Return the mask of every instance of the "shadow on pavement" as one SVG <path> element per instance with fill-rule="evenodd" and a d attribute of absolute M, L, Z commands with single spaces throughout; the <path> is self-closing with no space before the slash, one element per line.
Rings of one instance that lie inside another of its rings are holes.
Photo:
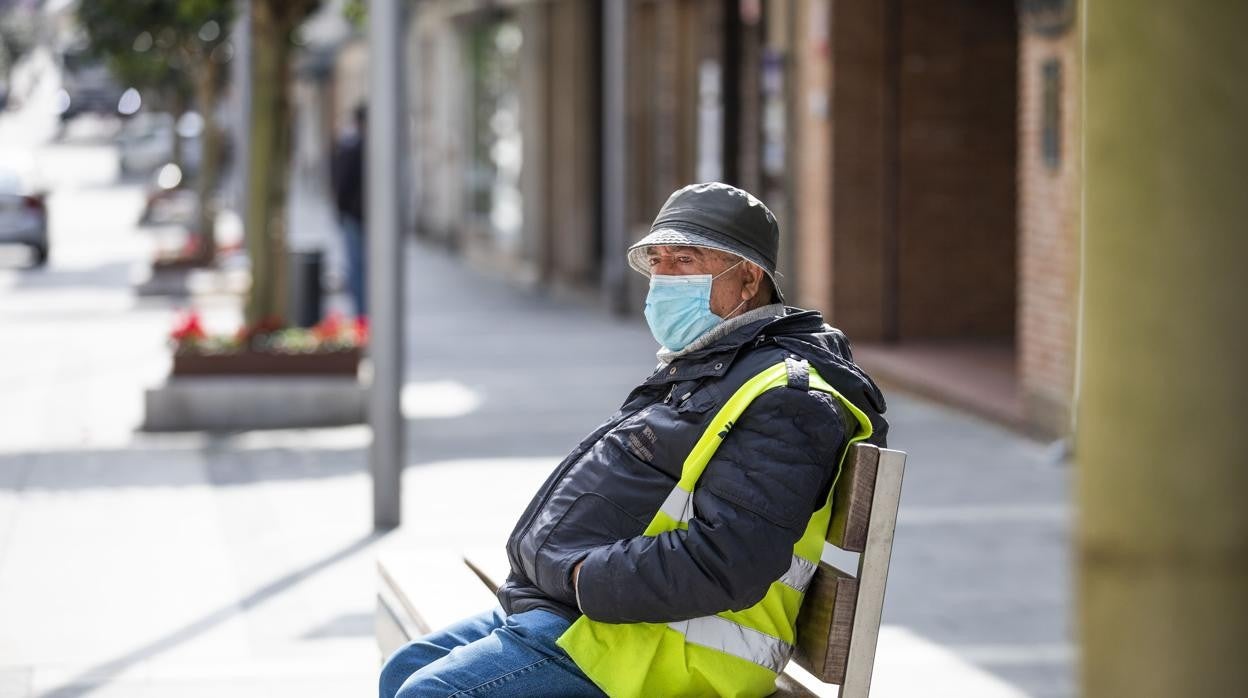
<path fill-rule="evenodd" d="M 95 689 L 102 687 L 130 667 L 166 652 L 208 631 L 233 617 L 258 606 L 313 576 L 342 561 L 373 546 L 388 534 L 373 532 L 307 565 L 292 571 L 260 587 L 236 601 L 207 614 L 195 621 L 117 657 L 86 669 L 60 686 L 44 694 L 46 698 L 64 698 L 86 695 Z"/>
<path fill-rule="evenodd" d="M 64 492 L 99 489 L 198 486 L 228 487 L 263 482 L 333 478 L 368 473 L 366 435 L 363 426 L 348 428 L 349 446 L 236 447 L 237 438 L 264 438 L 263 432 L 232 435 L 191 433 L 174 436 L 183 442 L 173 447 L 145 444 L 140 448 L 38 450 L 0 454 L 0 490 Z M 499 430 L 482 431 L 480 420 L 470 416 L 451 419 L 408 421 L 407 467 L 418 468 L 425 464 L 459 460 L 547 458 L 558 460 L 593 429 L 575 430 L 555 421 L 542 427 L 522 424 Z"/>

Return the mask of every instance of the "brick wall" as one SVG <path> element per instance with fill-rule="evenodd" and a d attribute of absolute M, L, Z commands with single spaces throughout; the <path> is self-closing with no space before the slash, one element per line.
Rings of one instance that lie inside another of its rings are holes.
<path fill-rule="evenodd" d="M 1009 337 L 1014 333 L 1016 230 L 1015 216 L 1016 74 L 1016 24 L 1012 4 L 991 0 L 963 0 L 935 3 L 925 0 L 903 0 L 900 21 L 898 183 L 898 335 L 900 339 L 944 337 Z"/>
<path fill-rule="evenodd" d="M 798 6 L 796 123 L 799 131 L 796 153 L 798 239 L 796 303 L 822 309 L 856 341 L 952 337 L 1013 338 L 1017 350 L 1019 384 L 1028 423 L 1041 434 L 1066 432 L 1073 384 L 1078 262 L 1078 67 L 1075 28 L 1054 39 L 1019 30 L 1011 3 L 969 0 L 933 3 L 922 0 L 844 0 L 828 4 L 830 49 L 823 61 L 812 44 L 820 0 L 807 0 Z M 1047 163 L 1042 150 L 1045 64 L 1060 64 L 1060 162 Z M 828 93 L 826 119 L 812 108 L 825 102 L 819 91 Z"/>
<path fill-rule="evenodd" d="M 1018 342 L 1021 388 L 1028 419 L 1041 433 L 1058 434 L 1067 432 L 1073 388 L 1077 309 L 1079 198 L 1079 84 L 1076 28 L 1070 27 L 1062 37 L 1050 38 L 1027 32 L 1021 36 L 1019 68 L 1020 95 L 1018 187 L 1021 193 L 1017 221 L 1020 229 Z M 1044 160 L 1041 144 L 1044 106 L 1044 65 L 1054 60 L 1060 67 L 1060 161 L 1055 168 Z"/>
<path fill-rule="evenodd" d="M 831 235 L 833 239 L 831 321 L 856 341 L 880 340 L 887 335 L 887 281 L 892 270 L 887 268 L 891 215 L 891 160 L 895 147 L 896 125 L 891 117 L 895 83 L 890 54 L 892 42 L 889 2 L 837 2 L 832 23 L 832 148 Z"/>
<path fill-rule="evenodd" d="M 799 303 L 825 309 L 833 322 L 860 341 L 962 337 L 1010 338 L 1014 335 L 1016 298 L 1016 174 L 1017 36 L 1013 5 L 989 0 L 962 0 L 934 3 L 917 0 L 847 0 L 825 4 L 829 47 L 825 58 L 816 57 L 810 36 L 817 35 L 821 0 L 810 0 L 798 22 L 798 143 Z M 813 106 L 826 104 L 826 119 L 812 113 Z"/>

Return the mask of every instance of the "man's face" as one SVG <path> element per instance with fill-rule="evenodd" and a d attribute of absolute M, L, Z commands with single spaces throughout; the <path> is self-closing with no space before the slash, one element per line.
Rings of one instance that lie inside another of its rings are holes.
<path fill-rule="evenodd" d="M 704 248 L 684 246 L 660 246 L 648 247 L 646 253 L 650 273 L 661 275 L 689 275 L 708 274 L 715 276 L 724 273 L 713 281 L 710 302 L 711 311 L 725 320 L 731 315 L 739 314 L 749 305 L 748 301 L 759 293 L 763 272 L 759 267 L 734 255 Z"/>

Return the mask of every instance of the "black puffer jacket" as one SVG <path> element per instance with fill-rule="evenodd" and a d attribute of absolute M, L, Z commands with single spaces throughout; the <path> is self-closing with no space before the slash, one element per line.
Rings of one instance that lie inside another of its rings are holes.
<path fill-rule="evenodd" d="M 719 407 L 748 379 L 787 357 L 806 359 L 837 390 L 871 417 L 875 432 L 871 442 L 885 444 L 884 398 L 869 377 L 854 364 L 844 334 L 824 324 L 819 312 L 787 308 L 785 317 L 758 321 L 735 330 L 717 342 L 659 369 L 632 392 L 618 412 L 586 438 L 553 472 L 522 515 L 506 545 L 512 572 L 498 593 L 502 607 L 508 614 L 543 608 L 573 620 L 582 613 L 603 622 L 669 622 L 752 606 L 789 567 L 793 548 L 812 512 L 825 501 L 852 420 L 836 399 L 823 392 L 781 387 L 763 394 L 744 411 L 711 460 L 694 490 L 694 516 L 687 529 L 646 537 L 641 534 L 678 480 L 683 461 Z M 579 577 L 579 606 L 570 575 L 577 562 L 583 562 Z"/>

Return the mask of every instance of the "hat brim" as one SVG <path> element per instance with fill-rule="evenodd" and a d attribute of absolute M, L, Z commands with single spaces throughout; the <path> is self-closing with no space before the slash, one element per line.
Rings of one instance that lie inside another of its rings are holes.
<path fill-rule="evenodd" d="M 712 249 L 737 256 L 758 266 L 766 273 L 771 281 L 779 302 L 784 302 L 784 298 L 774 270 L 761 258 L 747 250 L 732 247 L 710 237 L 693 232 L 669 228 L 663 228 L 652 232 L 628 248 L 627 256 L 630 267 L 649 278 L 650 272 L 646 257 L 647 248 L 660 245 L 671 246 L 682 246 Z"/>

